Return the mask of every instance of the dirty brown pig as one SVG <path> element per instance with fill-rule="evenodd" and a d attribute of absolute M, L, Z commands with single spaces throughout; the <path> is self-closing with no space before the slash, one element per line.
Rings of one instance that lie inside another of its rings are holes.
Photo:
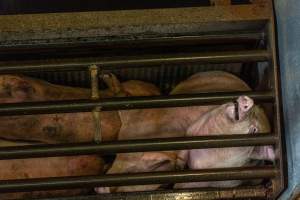
<path fill-rule="evenodd" d="M 99 156 L 93 155 L 87 155 L 83 156 L 75 156 L 59 157 L 37 158 L 24 159 L 4 160 L 0 160 L 0 180 L 26 179 L 33 178 L 65 177 L 70 176 L 81 176 L 98 175 L 103 173 L 104 161 Z M 87 189 L 68 189 L 63 190 L 39 191 L 28 192 L 8 193 L 0 193 L 0 200 L 5 200 L 25 198 L 40 198 L 71 195 L 87 194 L 91 191 Z M 20 142 L 16 142 L 4 140 L 0 140 L 0 147 L 33 145 L 38 143 Z"/>

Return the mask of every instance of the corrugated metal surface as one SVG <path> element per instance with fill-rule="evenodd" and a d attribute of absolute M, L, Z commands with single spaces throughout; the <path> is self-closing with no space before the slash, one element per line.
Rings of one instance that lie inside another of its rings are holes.
<path fill-rule="evenodd" d="M 239 63 L 233 63 L 231 64 L 211 64 L 201 65 L 197 64 L 173 65 L 165 65 L 157 67 L 144 67 L 121 69 L 117 69 L 110 71 L 113 73 L 122 81 L 131 80 L 141 80 L 153 83 L 160 88 L 163 93 L 167 93 L 177 84 L 181 81 L 198 72 L 208 71 L 215 70 L 220 70 L 229 72 L 241 77 L 241 78 L 250 83 L 254 86 L 256 83 L 255 79 L 259 79 L 255 77 L 256 70 L 253 70 L 253 65 L 247 65 Z M 41 79 L 46 80 L 52 83 L 71 86 L 78 87 L 90 87 L 90 78 L 88 72 L 84 71 L 73 71 L 69 72 L 61 71 L 55 72 L 49 72 L 29 73 L 25 74 L 27 75 Z M 252 69 L 250 74 L 249 68 Z"/>
<path fill-rule="evenodd" d="M 300 128 L 300 108 L 298 105 L 300 98 L 300 57 L 300 0 L 278 0 L 273 2 L 275 2 L 277 19 L 277 23 L 279 47 L 279 54 L 280 58 L 282 86 L 284 117 L 286 144 L 288 163 L 288 190 L 281 196 L 280 200 L 291 200 L 300 195 L 300 136 L 299 132 Z"/>

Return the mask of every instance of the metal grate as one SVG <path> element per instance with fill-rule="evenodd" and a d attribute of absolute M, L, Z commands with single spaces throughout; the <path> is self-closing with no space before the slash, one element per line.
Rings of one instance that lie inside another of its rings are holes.
<path fill-rule="evenodd" d="M 60 113 L 90 112 L 99 107 L 104 111 L 126 109 L 219 104 L 234 99 L 243 94 L 248 95 L 258 102 L 272 104 L 274 109 L 272 133 L 265 135 L 247 136 L 243 135 L 183 138 L 155 139 L 95 143 L 28 146 L 21 149 L 17 147 L 0 147 L 0 159 L 9 159 L 95 154 L 109 154 L 146 151 L 178 150 L 183 149 L 224 147 L 274 145 L 280 155 L 275 166 L 218 169 L 175 172 L 164 172 L 76 177 L 45 178 L 21 180 L 0 181 L 0 192 L 12 192 L 71 188 L 92 187 L 100 185 L 105 186 L 134 185 L 143 184 L 185 182 L 190 181 L 216 181 L 221 180 L 266 178 L 272 181 L 272 187 L 256 187 L 212 190 L 170 191 L 162 191 L 122 194 L 115 194 L 79 197 L 55 198 L 57 200 L 93 200 L 106 198 L 111 199 L 176 199 L 180 197 L 194 199 L 226 199 L 231 198 L 274 199 L 285 189 L 284 172 L 284 153 L 282 145 L 283 140 L 281 128 L 281 101 L 280 101 L 278 68 L 276 58 L 275 34 L 273 13 L 269 11 L 261 20 L 253 17 L 259 28 L 254 31 L 247 30 L 243 33 L 234 33 L 229 30 L 224 35 L 224 31 L 204 33 L 197 35 L 170 36 L 166 37 L 158 34 L 147 37 L 135 39 L 136 46 L 124 49 L 124 53 L 132 48 L 134 56 L 120 53 L 109 56 L 94 56 L 76 55 L 76 57 L 39 59 L 20 59 L 0 61 L 0 74 L 23 73 L 42 78 L 57 83 L 76 86 L 86 86 L 90 85 L 89 68 L 92 64 L 98 66 L 98 70 L 103 72 L 112 71 L 124 80 L 130 79 L 151 80 L 165 92 L 169 91 L 174 85 L 194 72 L 215 69 L 227 70 L 234 73 L 251 82 L 245 75 L 250 71 L 256 71 L 253 76 L 258 75 L 257 63 L 262 62 L 268 63 L 267 73 L 269 82 L 267 91 L 219 93 L 149 97 L 127 97 L 107 99 L 76 100 L 45 102 L 39 102 L 4 104 L 0 104 L 0 116 Z M 225 46 L 230 43 L 246 41 L 254 41 L 255 45 L 231 50 L 205 51 L 192 48 L 193 52 L 182 52 L 155 53 L 165 45 L 159 44 L 164 41 L 175 46 L 190 44 L 194 39 L 198 40 L 197 45 L 218 44 Z M 113 49 L 116 42 L 116 48 L 127 46 L 130 40 L 122 38 L 118 40 L 112 39 L 108 41 L 99 36 L 99 43 L 104 44 Z M 18 51 L 23 52 L 24 48 L 20 44 L 15 46 L 4 44 L 1 49 L 8 48 L 11 55 L 18 55 Z M 47 44 L 36 44 L 24 46 L 36 53 L 42 45 L 47 49 Z M 153 52 L 140 52 L 139 46 L 152 46 Z M 233 8 L 243 10 L 249 6 L 261 6 L 262 2 L 257 5 L 245 5 Z M 67 49 L 69 44 L 59 42 L 54 45 Z M 267 8 L 272 9 L 272 3 L 264 0 L 263 5 Z M 74 42 L 73 46 L 80 48 L 81 43 Z M 168 84 L 164 84 L 162 80 L 167 80 Z M 94 81 L 91 88 L 96 87 Z M 50 51 L 53 46 L 48 44 Z M 241 21 L 243 25 L 243 20 L 237 17 Z"/>

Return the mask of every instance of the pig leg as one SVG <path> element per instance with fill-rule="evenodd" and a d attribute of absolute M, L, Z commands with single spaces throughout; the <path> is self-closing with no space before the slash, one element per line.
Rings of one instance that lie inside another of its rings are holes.
<path fill-rule="evenodd" d="M 102 75 L 101 76 L 101 77 L 108 87 L 108 88 L 111 92 L 112 90 L 113 96 L 127 96 L 122 87 L 122 85 L 115 75 L 111 73 L 107 73 Z"/>
<path fill-rule="evenodd" d="M 143 156 L 140 163 L 138 165 L 144 167 L 133 168 L 135 169 L 129 169 L 129 173 L 134 172 L 145 172 L 166 171 L 170 171 L 174 170 L 175 166 L 175 157 L 173 153 L 157 152 L 146 152 L 148 153 L 143 153 Z M 127 186 L 119 187 L 115 189 L 115 192 L 123 192 L 144 191 L 151 191 L 159 189 L 161 186 L 161 184 L 156 184 L 152 185 L 145 185 Z"/>
<path fill-rule="evenodd" d="M 136 153 L 132 154 L 118 154 L 110 169 L 105 173 L 108 174 L 114 174 L 127 173 L 131 171 L 137 171 L 137 168 L 140 167 L 137 162 L 140 160 L 143 155 L 141 154 L 143 153 Z M 106 193 L 115 192 L 117 189 L 117 187 L 97 187 L 96 189 L 95 187 L 95 192 L 100 194 L 101 193 Z"/>
<path fill-rule="evenodd" d="M 106 174 L 135 173 L 144 172 L 165 171 L 169 171 L 174 170 L 175 166 L 175 162 L 176 156 L 173 152 L 148 152 L 144 153 L 138 153 L 122 154 L 118 154 L 115 161 L 110 169 Z M 142 191 L 146 191 L 158 189 L 161 185 L 157 184 L 155 185 L 149 185 L 133 186 L 111 187 L 100 187 L 94 189 L 98 193 L 122 192 Z"/>

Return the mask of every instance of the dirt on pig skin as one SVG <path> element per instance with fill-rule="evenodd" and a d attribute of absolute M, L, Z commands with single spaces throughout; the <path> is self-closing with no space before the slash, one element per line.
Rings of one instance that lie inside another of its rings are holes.
<path fill-rule="evenodd" d="M 38 141 L 48 143 L 83 142 L 93 141 L 96 127 L 92 113 L 87 112 L 83 113 L 50 114 L 38 115 L 30 115 L 18 116 L 0 117 L 0 137 L 7 139 L 13 139 L 34 141 Z M 8 75 L 0 75 L 0 103 L 15 103 L 22 102 L 45 101 L 61 100 L 80 99 L 89 99 L 91 94 L 89 89 L 69 87 L 56 85 L 40 80 L 22 76 Z M 134 80 L 121 83 L 116 83 L 120 88 L 118 94 L 114 93 L 110 88 L 99 92 L 101 98 L 117 96 L 143 96 L 160 95 L 159 90 L 152 84 Z M 105 111 L 100 113 L 101 122 L 102 140 L 107 141 L 116 140 L 121 124 L 118 111 Z"/>
<path fill-rule="evenodd" d="M 71 176 L 79 176 L 98 175 L 103 173 L 104 161 L 100 157 L 92 155 L 86 156 L 77 156 L 59 157 L 37 158 L 26 159 L 4 160 L 0 160 L 0 181 L 6 180 L 20 179 L 41 178 L 60 177 Z M 60 190 L 38 191 L 29 192 L 9 193 L 0 193 L 0 200 L 5 200 L 25 198 L 30 199 L 35 198 L 39 198 L 61 196 L 69 196 L 85 194 L 91 190 L 83 188 L 81 189 Z M 0 140 L 0 146 L 19 146 L 30 145 L 34 143 L 15 142 L 3 140 Z"/>
<path fill-rule="evenodd" d="M 223 111 L 227 104 L 219 106 L 214 105 L 210 106 L 200 106 L 154 109 L 144 109 L 124 111 L 120 111 L 121 127 L 118 140 L 134 139 L 156 138 L 177 137 L 181 137 L 186 135 L 191 127 L 198 123 L 204 115 L 208 115 L 212 113 L 216 110 Z M 219 92 L 224 91 L 230 92 L 237 91 L 251 91 L 251 89 L 245 82 L 233 75 L 225 72 L 215 71 L 211 72 L 203 72 L 195 74 L 186 80 L 180 83 L 174 88 L 170 94 L 184 94 L 206 92 L 211 92 L 215 91 Z M 130 173 L 135 172 L 145 172 L 145 166 L 136 164 L 140 161 L 142 156 L 145 161 L 147 158 L 147 153 L 142 155 L 136 154 L 135 156 L 122 154 L 122 161 L 118 154 L 112 166 L 108 171 L 107 174 L 120 173 L 129 173 L 128 169 L 130 169 Z M 250 119 L 245 120 L 244 126 L 235 126 L 238 124 L 231 123 L 233 126 L 227 128 L 222 131 L 218 130 L 215 133 L 223 134 L 242 133 L 248 134 L 254 127 L 250 126 L 252 122 L 258 127 L 269 127 L 269 123 L 263 110 L 261 109 L 256 109 L 255 115 L 251 115 Z M 100 187 L 95 189 L 97 193 L 104 193 L 118 191 L 116 188 L 111 189 L 106 187 Z M 163 169 L 160 171 L 171 171 L 175 170 L 176 165 L 169 165 L 160 169 Z M 158 189 L 159 185 L 150 185 L 152 186 L 142 188 L 144 191 Z M 132 187 L 131 188 L 127 187 L 127 191 L 141 191 L 140 188 Z M 151 160 L 151 152 L 149 152 L 149 160 Z M 203 132 L 202 135 L 207 135 L 208 133 Z M 167 161 L 173 158 L 165 158 Z M 160 160 L 163 166 L 163 159 Z M 253 149 L 251 147 L 250 153 Z"/>

